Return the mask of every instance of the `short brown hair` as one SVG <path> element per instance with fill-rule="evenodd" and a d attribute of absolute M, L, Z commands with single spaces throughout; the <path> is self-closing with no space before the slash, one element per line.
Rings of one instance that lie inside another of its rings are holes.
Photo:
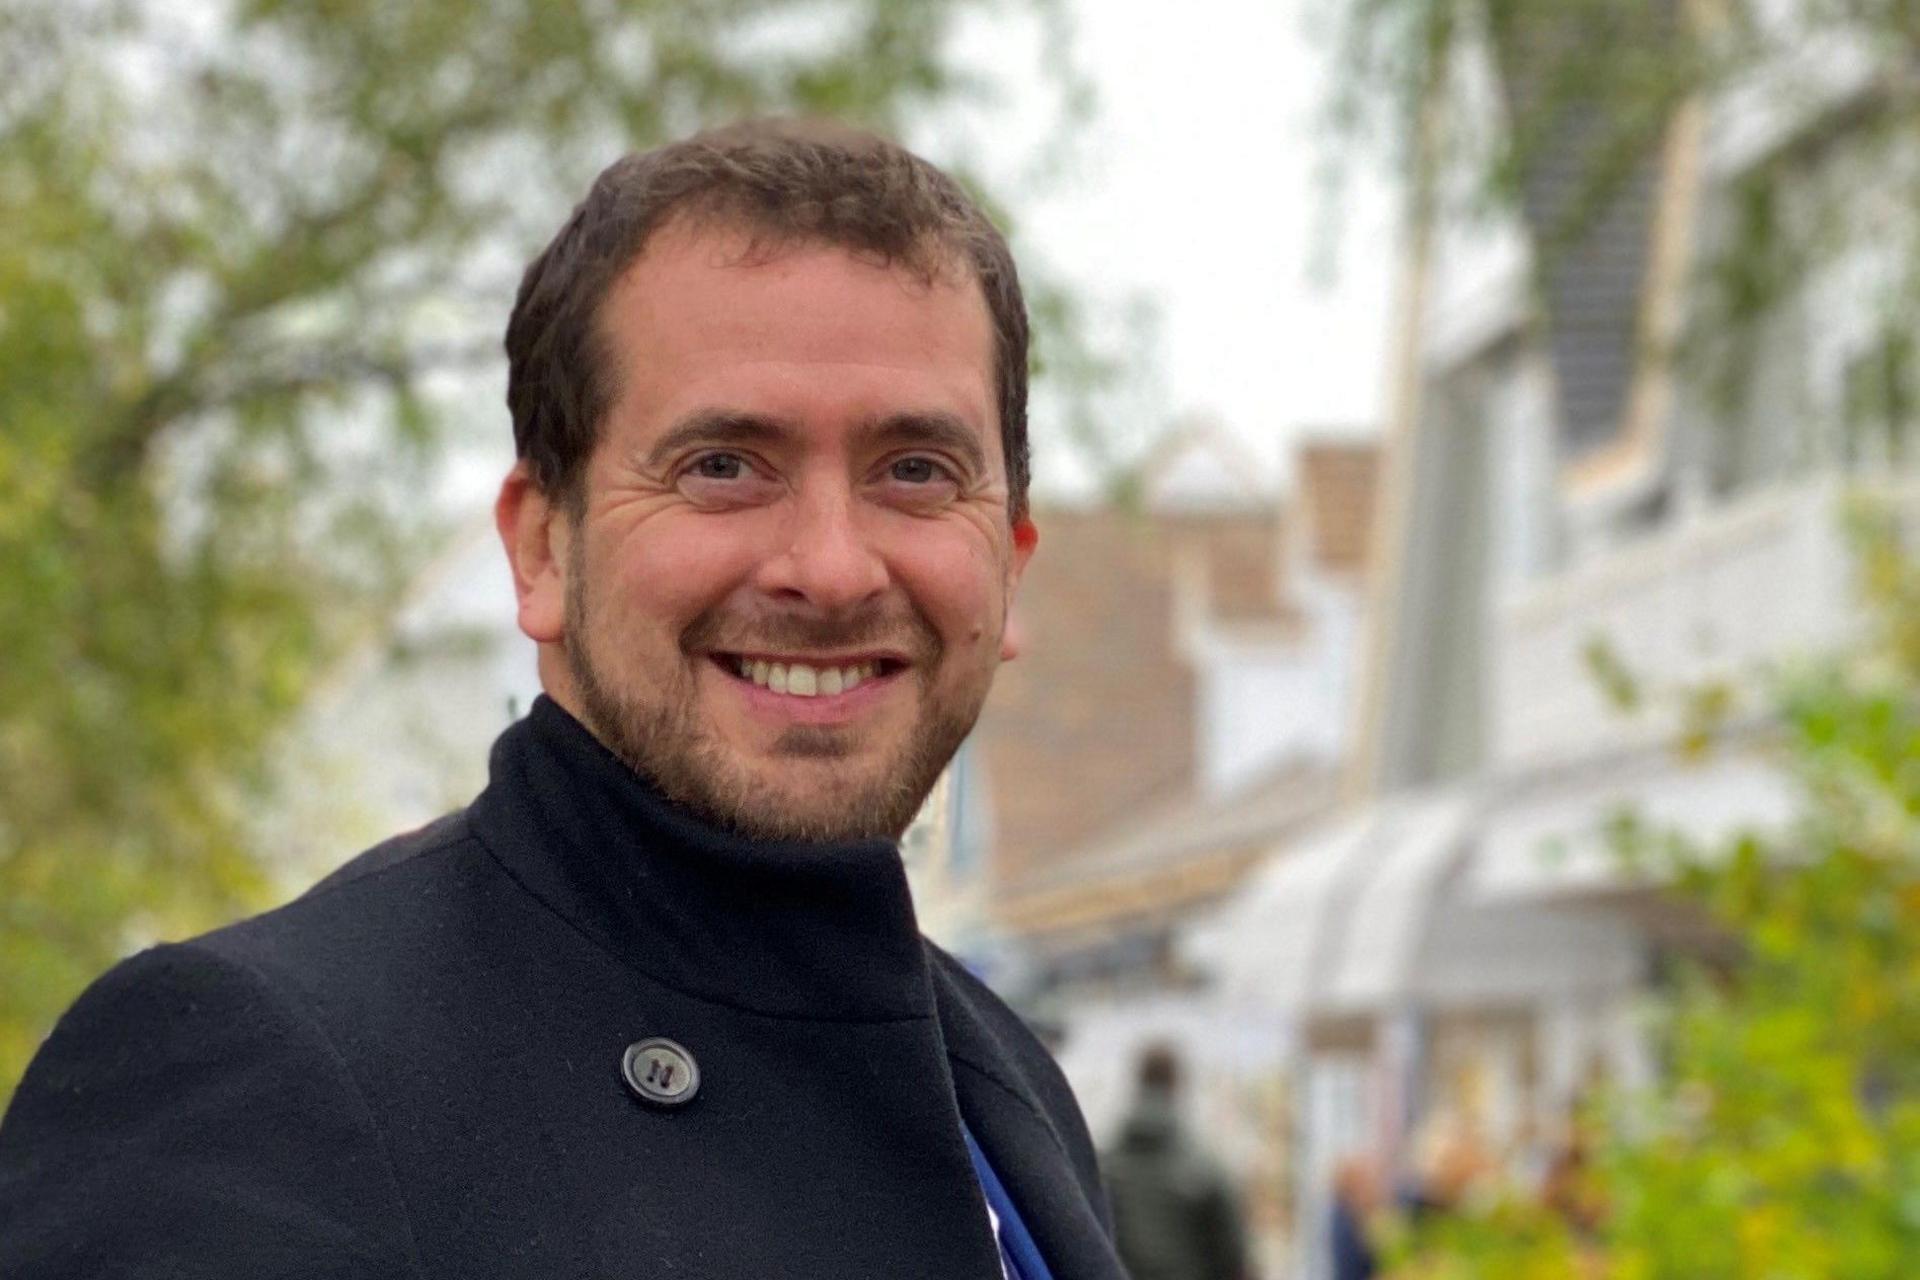
<path fill-rule="evenodd" d="M 1003 236 L 950 176 L 894 143 L 864 131 L 828 123 L 768 120 L 729 126 L 618 160 L 602 172 L 570 218 L 524 273 L 504 340 L 509 361 L 508 396 L 517 452 L 542 490 L 571 505 L 581 500 L 585 465 L 616 392 L 616 376 L 598 323 L 602 304 L 615 283 L 667 221 L 685 216 L 738 227 L 768 246 L 815 242 L 845 247 L 932 280 L 962 263 L 982 289 L 993 329 L 996 390 L 1012 520 L 1025 516 L 1030 463 L 1027 439 L 1028 319 L 1015 266 Z"/>

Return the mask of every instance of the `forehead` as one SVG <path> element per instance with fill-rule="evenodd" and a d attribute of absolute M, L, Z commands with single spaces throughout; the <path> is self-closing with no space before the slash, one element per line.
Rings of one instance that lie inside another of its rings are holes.
<path fill-rule="evenodd" d="M 980 286 L 960 263 L 932 276 L 836 246 L 809 243 L 767 247 L 737 229 L 672 224 L 658 232 L 610 290 L 599 321 L 615 389 L 612 423 L 629 428 L 699 410 L 726 409 L 813 417 L 922 411 L 949 412 L 997 438 L 992 325 Z"/>

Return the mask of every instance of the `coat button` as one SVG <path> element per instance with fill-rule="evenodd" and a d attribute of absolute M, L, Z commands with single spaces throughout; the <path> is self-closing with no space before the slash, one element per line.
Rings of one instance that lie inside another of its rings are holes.
<path fill-rule="evenodd" d="M 698 1066 L 690 1053 L 672 1039 L 653 1037 L 630 1044 L 622 1056 L 622 1073 L 630 1090 L 643 1101 L 664 1106 L 678 1106 L 689 1102 L 698 1091 L 700 1079 Z"/>

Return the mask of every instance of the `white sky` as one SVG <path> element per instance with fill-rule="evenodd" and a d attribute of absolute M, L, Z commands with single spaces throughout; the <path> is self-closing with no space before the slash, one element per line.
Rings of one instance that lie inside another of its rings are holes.
<path fill-rule="evenodd" d="M 1215 419 L 1271 466 L 1283 468 L 1288 442 L 1305 432 L 1376 430 L 1383 409 L 1390 308 L 1397 264 L 1389 195 L 1378 163 L 1349 163 L 1339 197 L 1324 194 L 1325 148 L 1317 124 L 1324 107 L 1325 53 L 1308 35 L 1307 0 L 1074 0 L 1076 58 L 1098 94 L 1094 117 L 1074 148 L 1071 175 L 1035 199 L 996 173 L 1014 208 L 1022 254 L 1043 261 L 1102 309 L 1115 310 L 1136 293 L 1154 305 L 1160 322 L 1151 381 L 1130 407 L 1155 420 L 1203 416 Z M 1034 55 L 1033 43 L 1002 18 L 968 35 L 962 47 L 1015 83 Z M 1015 138 L 1048 118 L 1044 103 L 1014 97 L 1003 113 Z M 1036 404 L 1035 436 L 1043 439 L 1051 425 Z M 992 175 L 993 157 L 973 157 Z M 1155 423 L 1131 423 L 1136 437 Z"/>

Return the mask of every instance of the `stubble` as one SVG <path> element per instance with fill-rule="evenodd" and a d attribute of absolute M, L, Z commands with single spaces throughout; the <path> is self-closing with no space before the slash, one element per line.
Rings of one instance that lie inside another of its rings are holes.
<path fill-rule="evenodd" d="M 923 690 L 919 718 L 887 760 L 866 764 L 855 727 L 791 725 L 773 745 L 774 758 L 814 762 L 797 780 L 772 778 L 715 735 L 701 713 L 695 664 L 712 651 L 855 650 L 865 647 L 905 648 L 914 658 L 902 679 L 926 680 L 940 670 L 943 649 L 935 629 L 919 614 L 863 610 L 837 618 L 784 614 L 737 620 L 716 607 L 694 621 L 678 639 L 684 661 L 651 702 L 608 677 L 602 655 L 620 639 L 605 625 L 588 589 L 580 539 L 574 542 L 566 587 L 565 654 L 588 727 L 609 750 L 673 801 L 715 826 L 753 839 L 824 842 L 872 838 L 896 839 L 902 835 L 979 716 L 991 675 L 944 693 Z"/>

